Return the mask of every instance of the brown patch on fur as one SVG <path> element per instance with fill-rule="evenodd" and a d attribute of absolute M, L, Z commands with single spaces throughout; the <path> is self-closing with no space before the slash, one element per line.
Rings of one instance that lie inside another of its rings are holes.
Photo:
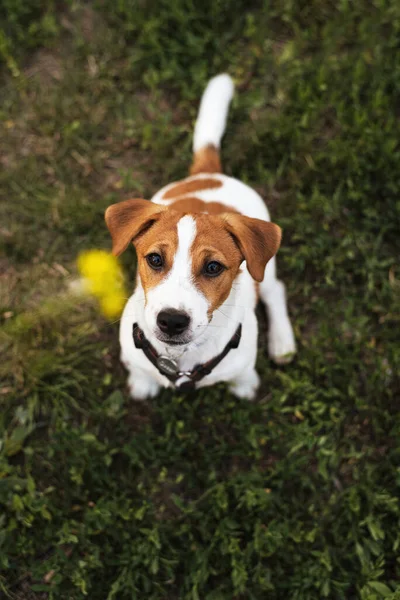
<path fill-rule="evenodd" d="M 121 254 L 127 247 L 131 241 L 138 236 L 160 218 L 161 215 L 166 209 L 161 206 L 142 199 L 131 199 L 111 205 L 107 209 L 105 215 L 106 223 L 111 235 L 113 243 L 112 253 L 117 256 Z"/>
<path fill-rule="evenodd" d="M 105 219 L 113 240 L 113 254 L 119 256 L 132 241 L 136 250 L 138 262 L 138 274 L 142 283 L 145 294 L 147 290 L 158 284 L 168 273 L 172 267 L 178 245 L 177 224 L 182 215 L 175 211 L 170 211 L 159 205 L 146 200 L 138 199 L 129 200 L 112 205 L 106 211 Z M 163 267 L 159 270 L 152 269 L 145 258 L 152 253 L 156 253 L 161 255 L 163 259 Z"/>
<path fill-rule="evenodd" d="M 279 247 L 281 235 L 281 230 L 277 225 L 257 219 L 247 217 L 235 212 L 224 211 L 221 215 L 210 215 L 196 214 L 196 236 L 192 248 L 192 274 L 197 287 L 209 301 L 209 317 L 228 298 L 234 281 L 239 272 L 242 261 L 246 259 L 247 269 L 255 280 L 257 300 L 259 289 L 258 282 L 263 281 L 266 264 L 276 253 Z M 225 268 L 217 277 L 209 277 L 204 272 L 204 268 L 207 263 L 214 260 L 220 262 Z"/>
<path fill-rule="evenodd" d="M 175 211 L 166 211 L 162 213 L 162 217 L 133 242 L 136 250 L 138 262 L 138 269 L 145 295 L 148 290 L 160 283 L 169 272 L 173 265 L 173 261 L 177 251 L 178 245 L 178 239 L 177 226 L 178 222 L 183 215 Z M 155 270 L 150 267 L 146 259 L 146 256 L 153 253 L 161 254 L 163 261 L 163 267 L 159 270 Z"/>
<path fill-rule="evenodd" d="M 183 180 L 179 182 L 171 188 L 167 190 L 163 196 L 164 200 L 170 199 L 204 190 L 218 188 L 222 186 L 222 182 L 216 179 L 210 178 L 201 178 L 193 180 Z"/>
<path fill-rule="evenodd" d="M 248 217 L 242 215 L 229 213 L 224 218 L 226 228 L 234 239 L 241 252 L 243 257 L 246 261 L 247 267 L 253 279 L 259 282 L 263 281 L 265 268 L 268 262 L 277 252 L 279 248 L 281 239 L 281 231 L 280 227 L 270 222 Z"/>
<path fill-rule="evenodd" d="M 260 299 L 260 286 L 259 282 L 255 281 L 254 280 L 254 285 L 256 296 L 256 303 L 257 305 Z"/>
<path fill-rule="evenodd" d="M 197 151 L 194 155 L 192 164 L 190 170 L 190 174 L 193 175 L 200 173 L 222 173 L 222 168 L 218 149 L 214 145 L 209 145 Z"/>
<path fill-rule="evenodd" d="M 225 227 L 224 220 L 218 216 L 197 214 L 196 219 L 196 236 L 192 248 L 192 272 L 195 283 L 198 288 L 208 300 L 210 305 L 208 311 L 209 317 L 228 298 L 234 280 L 238 274 L 243 257 L 234 240 Z M 204 267 L 207 262 L 216 260 L 227 268 L 217 277 L 209 277 L 204 274 Z"/>
<path fill-rule="evenodd" d="M 178 211 L 185 213 L 206 213 L 212 215 L 216 215 L 224 213 L 237 213 L 239 212 L 235 209 L 218 202 L 206 202 L 195 197 L 186 197 L 169 204 L 170 207 Z"/>

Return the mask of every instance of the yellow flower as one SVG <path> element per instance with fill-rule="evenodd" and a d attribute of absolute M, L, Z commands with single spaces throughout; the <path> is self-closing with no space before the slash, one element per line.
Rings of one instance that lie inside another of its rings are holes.
<path fill-rule="evenodd" d="M 109 318 L 113 318 L 118 317 L 121 313 L 125 303 L 127 295 L 124 284 L 123 273 L 117 258 L 105 251 L 101 250 L 90 250 L 81 254 L 78 259 L 78 269 L 84 279 L 86 291 L 96 297 L 99 301 L 101 310 L 104 315 Z"/>
<path fill-rule="evenodd" d="M 104 297 L 100 299 L 100 308 L 105 317 L 112 318 L 118 317 L 121 314 L 124 307 L 126 301 L 124 297 L 117 295 L 110 295 Z"/>

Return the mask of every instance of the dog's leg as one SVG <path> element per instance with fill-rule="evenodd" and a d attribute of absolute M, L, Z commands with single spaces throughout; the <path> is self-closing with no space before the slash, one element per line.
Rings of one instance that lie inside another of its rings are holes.
<path fill-rule="evenodd" d="M 264 280 L 260 284 L 260 296 L 267 309 L 269 320 L 269 336 L 268 349 L 270 358 L 278 364 L 285 364 L 291 361 L 296 351 L 296 347 L 294 335 L 291 323 L 288 315 L 284 283 L 276 278 L 276 274 L 275 257 L 267 265 L 265 272 Z"/>
<path fill-rule="evenodd" d="M 241 399 L 254 400 L 260 383 L 259 377 L 254 367 L 251 367 L 243 372 L 235 379 L 230 382 L 229 388 L 232 394 Z"/>
<path fill-rule="evenodd" d="M 128 385 L 131 397 L 135 400 L 140 401 L 155 397 L 159 392 L 160 388 L 159 384 L 149 375 L 146 372 L 139 368 L 133 367 L 129 367 Z"/>

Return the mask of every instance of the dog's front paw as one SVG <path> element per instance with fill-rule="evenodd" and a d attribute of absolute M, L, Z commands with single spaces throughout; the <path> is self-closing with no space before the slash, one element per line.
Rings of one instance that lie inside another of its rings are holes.
<path fill-rule="evenodd" d="M 155 397 L 159 393 L 160 387 L 156 381 L 150 377 L 138 371 L 138 372 L 131 373 L 128 379 L 128 384 L 130 395 L 134 400 L 139 401 L 145 401 L 146 399 Z"/>
<path fill-rule="evenodd" d="M 283 365 L 291 362 L 296 352 L 296 345 L 293 330 L 289 319 L 285 319 L 277 323 L 276 323 L 270 328 L 268 348 L 270 358 L 278 365 Z"/>
<path fill-rule="evenodd" d="M 255 399 L 256 395 L 260 382 L 257 372 L 253 369 L 234 381 L 230 384 L 229 388 L 232 394 L 241 399 L 246 399 L 250 401 Z"/>

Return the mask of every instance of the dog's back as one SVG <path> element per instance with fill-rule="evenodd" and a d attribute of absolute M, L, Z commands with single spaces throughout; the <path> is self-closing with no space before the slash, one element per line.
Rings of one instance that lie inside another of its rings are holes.
<path fill-rule="evenodd" d="M 235 89 L 230 75 L 221 74 L 210 80 L 203 94 L 194 131 L 193 142 L 193 160 L 190 170 L 190 176 L 183 180 L 169 184 L 157 192 L 152 198 L 152 202 L 164 205 L 170 205 L 177 209 L 189 212 L 216 214 L 230 212 L 234 212 L 266 221 L 270 220 L 267 208 L 263 200 L 253 189 L 236 179 L 223 174 L 220 156 L 220 146 L 225 130 L 229 106 Z"/>

